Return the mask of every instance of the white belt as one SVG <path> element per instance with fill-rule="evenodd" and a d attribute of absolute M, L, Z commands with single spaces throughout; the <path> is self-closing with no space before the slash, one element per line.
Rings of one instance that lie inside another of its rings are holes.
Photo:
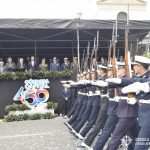
<path fill-rule="evenodd" d="M 124 96 L 123 97 L 119 97 L 120 100 L 127 100 L 129 98 Z"/>
<path fill-rule="evenodd" d="M 78 92 L 78 94 L 83 95 L 87 95 L 87 93 Z"/>
<path fill-rule="evenodd" d="M 117 101 L 113 98 L 109 98 L 109 101 Z"/>
<path fill-rule="evenodd" d="M 140 103 L 143 104 L 141 103 L 150 104 L 150 100 L 139 100 Z"/>
<path fill-rule="evenodd" d="M 108 97 L 108 94 L 102 94 L 101 97 L 103 98 L 104 97 Z"/>
<path fill-rule="evenodd" d="M 99 91 L 95 91 L 95 93 L 100 95 L 102 93 Z"/>
<path fill-rule="evenodd" d="M 94 93 L 91 91 L 90 90 L 88 94 L 87 92 L 87 96 L 100 96 L 100 91 L 95 91 L 95 93 Z"/>

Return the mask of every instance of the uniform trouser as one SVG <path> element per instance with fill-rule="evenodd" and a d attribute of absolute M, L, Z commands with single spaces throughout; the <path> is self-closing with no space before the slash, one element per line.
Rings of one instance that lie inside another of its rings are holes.
<path fill-rule="evenodd" d="M 78 133 L 83 126 L 84 126 L 85 122 L 89 119 L 92 109 L 92 103 L 90 103 L 91 99 L 88 99 L 89 103 L 88 101 L 86 109 L 83 115 L 82 114 L 82 118 L 78 125 L 73 129 Z"/>
<path fill-rule="evenodd" d="M 96 119 L 97 119 L 100 108 L 100 106 L 93 106 L 92 109 L 92 111 L 87 124 L 86 125 L 83 129 L 81 133 L 80 133 L 84 138 L 86 135 L 93 126 L 95 123 Z"/>
<path fill-rule="evenodd" d="M 105 144 L 108 140 L 110 138 L 111 134 L 114 130 L 118 121 L 118 117 L 115 115 L 109 115 L 107 119 L 104 127 L 103 130 L 102 134 L 101 134 L 96 143 L 94 147 L 94 150 L 103 150 L 103 148 Z"/>
<path fill-rule="evenodd" d="M 77 107 L 73 115 L 69 121 L 67 122 L 71 125 L 72 125 L 74 121 L 75 121 L 78 116 L 83 104 L 82 100 L 83 102 L 83 95 L 79 95 L 78 98 L 79 98 Z"/>
<path fill-rule="evenodd" d="M 148 126 L 142 126 L 140 129 L 140 131 L 137 139 L 136 140 L 135 146 L 134 150 L 148 150 L 148 149 L 150 146 L 150 127 Z"/>
<path fill-rule="evenodd" d="M 86 145 L 87 143 L 88 147 L 89 145 L 90 147 L 93 142 L 95 138 L 103 127 L 104 127 L 104 125 L 107 119 L 107 111 L 105 110 L 100 110 L 96 121 L 95 125 L 88 135 L 84 142 L 85 142 Z"/>
<path fill-rule="evenodd" d="M 121 143 L 120 139 L 121 140 L 125 135 L 127 135 L 132 139 L 132 143 L 128 146 L 128 150 L 133 150 L 134 148 L 135 138 L 137 137 L 138 133 L 137 125 L 137 121 L 135 117 L 132 117 L 128 118 L 119 118 L 118 122 L 111 138 L 110 142 L 108 144 L 107 150 L 117 150 L 119 146 Z"/>
<path fill-rule="evenodd" d="M 71 125 L 73 129 L 74 128 L 80 123 L 78 122 L 80 122 L 85 111 L 87 106 L 87 102 L 88 100 L 86 96 L 86 100 L 85 98 L 83 105 L 77 118 L 73 124 Z"/>
<path fill-rule="evenodd" d="M 74 113 L 77 107 L 78 103 L 78 101 L 76 100 L 73 106 L 70 111 L 67 115 L 68 118 L 70 118 Z"/>

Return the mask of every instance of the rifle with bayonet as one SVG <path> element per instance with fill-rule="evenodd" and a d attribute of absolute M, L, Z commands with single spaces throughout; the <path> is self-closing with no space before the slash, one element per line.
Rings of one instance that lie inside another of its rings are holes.
<path fill-rule="evenodd" d="M 113 64 L 112 63 L 111 53 L 112 49 L 112 42 L 111 39 L 108 47 L 108 57 L 107 68 L 109 68 L 109 65 Z"/>
<path fill-rule="evenodd" d="M 96 38 L 94 38 L 94 42 L 93 47 L 91 54 L 90 61 L 90 79 L 92 79 L 91 74 L 93 67 L 93 58 L 96 46 Z"/>
<path fill-rule="evenodd" d="M 117 36 L 117 31 L 115 33 L 115 28 L 113 24 L 112 40 L 113 48 L 113 58 L 112 62 L 113 68 L 113 77 L 116 78 L 117 78 L 117 69 L 118 71 L 117 63 L 116 54 L 116 50 Z M 115 91 L 115 97 L 118 96 L 118 92 L 116 88 Z M 116 30 L 117 30 L 117 26 L 116 25 Z"/>
<path fill-rule="evenodd" d="M 128 47 L 129 43 L 128 45 L 129 38 L 128 40 L 129 26 L 129 15 L 128 17 L 129 13 L 128 12 L 127 17 L 127 24 L 125 28 L 125 65 L 126 77 L 128 78 L 132 78 L 131 66 L 131 62 L 129 48 Z M 131 98 L 135 96 L 131 93 L 129 93 L 128 96 L 128 98 Z M 129 8 L 128 9 L 129 11 Z"/>
<path fill-rule="evenodd" d="M 113 47 L 113 63 L 112 61 L 113 67 L 113 76 L 116 77 L 117 77 L 117 69 L 118 71 L 117 67 L 117 63 L 116 54 L 116 50 L 117 36 L 115 34 L 114 30 L 115 31 L 114 25 L 113 27 L 112 39 Z M 117 29 L 116 28 L 116 30 L 117 30 Z"/>
<path fill-rule="evenodd" d="M 79 30 L 77 28 L 77 49 L 78 61 L 78 72 L 79 74 L 81 70 L 80 67 L 80 55 L 79 42 Z"/>
<path fill-rule="evenodd" d="M 87 51 L 87 52 L 84 63 L 84 71 L 88 72 L 88 65 L 90 52 L 90 42 L 88 42 Z"/>
<path fill-rule="evenodd" d="M 97 79 L 98 78 L 97 71 L 98 66 L 97 55 L 99 44 L 99 31 L 97 29 L 97 36 L 96 40 L 95 53 L 95 59 L 94 70 L 96 78 Z"/>
<path fill-rule="evenodd" d="M 94 38 L 94 42 L 93 47 L 91 54 L 90 61 L 90 71 L 92 71 L 93 67 L 93 58 L 96 47 L 96 38 Z"/>
<path fill-rule="evenodd" d="M 84 49 L 81 62 L 81 71 L 85 70 L 84 69 L 84 63 L 85 53 L 85 49 Z"/>

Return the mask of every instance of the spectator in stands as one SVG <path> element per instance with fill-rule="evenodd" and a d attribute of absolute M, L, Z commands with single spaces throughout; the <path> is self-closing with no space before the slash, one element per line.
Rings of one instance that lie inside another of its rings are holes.
<path fill-rule="evenodd" d="M 6 69 L 4 65 L 3 58 L 0 58 L 0 73 L 5 73 Z"/>
<path fill-rule="evenodd" d="M 28 70 L 31 71 L 36 71 L 38 66 L 36 60 L 35 62 L 35 57 L 33 56 L 31 56 L 31 60 L 28 64 Z"/>
<path fill-rule="evenodd" d="M 27 68 L 25 62 L 24 64 L 24 59 L 22 57 L 18 59 L 17 67 L 17 71 L 26 71 Z"/>
<path fill-rule="evenodd" d="M 71 64 L 71 67 L 70 67 L 72 71 L 77 72 L 78 70 L 78 64 L 77 57 L 73 57 L 73 60 Z"/>
<path fill-rule="evenodd" d="M 12 72 L 16 70 L 16 66 L 14 62 L 12 61 L 12 57 L 8 57 L 7 62 L 5 68 L 6 66 L 6 72 Z"/>
<path fill-rule="evenodd" d="M 54 56 L 53 61 L 50 65 L 50 71 L 60 71 L 60 65 L 57 61 L 57 58 L 55 57 Z"/>
<path fill-rule="evenodd" d="M 42 57 L 41 62 L 39 65 L 39 70 L 42 71 L 47 71 L 48 69 L 48 63 L 47 65 L 46 60 L 47 59 L 43 58 Z"/>
<path fill-rule="evenodd" d="M 64 59 L 64 62 L 61 67 L 61 70 L 64 71 L 70 70 L 70 63 L 69 65 L 68 58 L 66 56 Z"/>

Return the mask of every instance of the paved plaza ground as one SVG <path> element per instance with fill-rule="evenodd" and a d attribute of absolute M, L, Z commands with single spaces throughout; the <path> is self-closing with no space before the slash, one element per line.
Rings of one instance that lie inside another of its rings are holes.
<path fill-rule="evenodd" d="M 68 129 L 64 124 L 65 119 L 61 117 L 59 117 L 49 120 L 40 120 L 30 121 L 10 122 L 0 122 L 0 150 L 78 150 L 82 149 L 83 150 L 83 148 L 77 147 L 80 145 L 81 141 L 76 138 L 70 133 Z"/>
<path fill-rule="evenodd" d="M 82 141 L 73 136 L 69 131 L 67 127 L 64 123 L 66 120 L 62 117 L 56 117 L 56 118 L 48 120 L 40 120 L 11 122 L 0 122 L 0 150 L 86 150 L 80 146 L 80 145 Z"/>

